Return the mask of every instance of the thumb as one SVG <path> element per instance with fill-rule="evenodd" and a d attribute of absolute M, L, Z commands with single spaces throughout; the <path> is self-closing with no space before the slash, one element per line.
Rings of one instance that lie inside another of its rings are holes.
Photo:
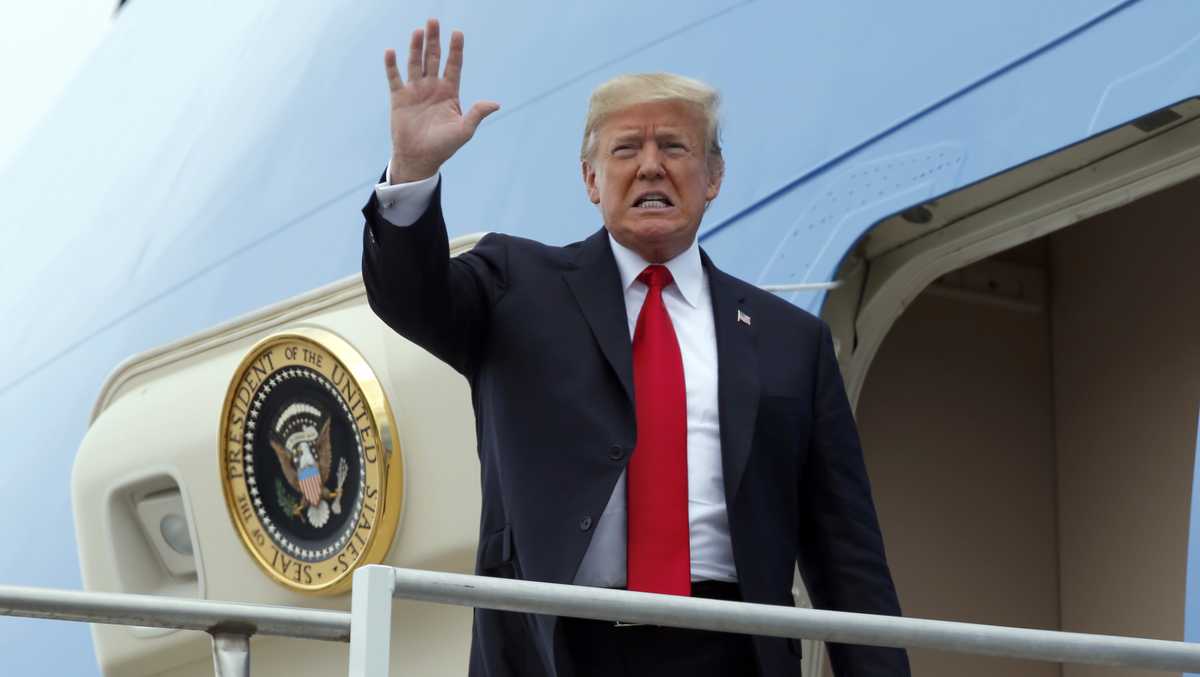
<path fill-rule="evenodd" d="M 472 135 L 484 118 L 500 109 L 500 104 L 489 101 L 482 101 L 474 104 L 469 110 L 464 117 L 464 123 Z"/>

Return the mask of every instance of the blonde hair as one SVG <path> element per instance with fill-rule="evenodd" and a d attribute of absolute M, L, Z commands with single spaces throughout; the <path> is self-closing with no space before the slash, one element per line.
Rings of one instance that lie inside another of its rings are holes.
<path fill-rule="evenodd" d="M 610 114 L 634 105 L 662 101 L 682 101 L 695 105 L 706 122 L 706 143 L 710 166 L 719 172 L 723 170 L 723 159 L 719 138 L 719 94 L 716 89 L 699 80 L 670 73 L 644 73 L 619 75 L 599 85 L 591 95 L 583 133 L 581 149 L 581 161 L 589 161 L 594 150 L 595 138 L 599 127 Z"/>

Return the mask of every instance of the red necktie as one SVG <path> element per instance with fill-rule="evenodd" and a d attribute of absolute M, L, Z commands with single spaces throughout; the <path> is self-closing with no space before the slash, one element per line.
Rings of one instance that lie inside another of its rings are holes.
<path fill-rule="evenodd" d="M 690 596 L 690 561 L 688 508 L 686 391 L 681 353 L 676 335 L 662 297 L 663 288 L 673 281 L 669 269 L 660 265 L 650 265 L 637 278 L 649 287 L 639 315 L 633 339 L 633 367 L 637 432 L 636 446 L 627 470 L 628 545 L 627 562 L 628 589 Z"/>

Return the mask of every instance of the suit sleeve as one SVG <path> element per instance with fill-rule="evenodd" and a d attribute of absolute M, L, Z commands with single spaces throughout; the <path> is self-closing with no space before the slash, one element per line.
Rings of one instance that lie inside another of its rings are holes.
<path fill-rule="evenodd" d="M 822 321 L 818 345 L 812 433 L 809 454 L 801 475 L 799 494 L 801 501 L 799 566 L 816 608 L 876 614 L 901 615 L 899 604 L 888 566 L 857 429 L 837 364 L 829 327 Z M 829 643 L 827 648 L 836 677 L 906 677 L 910 674 L 906 652 L 896 649 Z"/>
<path fill-rule="evenodd" d="M 402 228 L 387 222 L 380 213 L 377 196 L 373 193 L 363 210 L 365 221 L 363 247 L 362 272 L 370 307 L 386 323 L 401 335 L 419 345 L 469 378 L 473 378 L 480 362 L 487 337 L 492 309 L 503 295 L 505 288 L 506 251 L 502 236 L 485 236 L 471 251 L 450 259 L 447 233 L 440 202 L 441 185 L 439 181 L 428 206 L 415 223 Z"/>

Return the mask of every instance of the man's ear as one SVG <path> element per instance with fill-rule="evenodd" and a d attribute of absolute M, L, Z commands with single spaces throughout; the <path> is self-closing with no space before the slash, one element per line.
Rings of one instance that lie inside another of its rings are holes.
<path fill-rule="evenodd" d="M 716 198 L 719 193 L 723 178 L 724 172 L 724 163 L 723 158 L 718 158 L 717 160 L 709 162 L 708 173 L 708 182 L 706 188 L 706 202 L 710 202 Z"/>
<path fill-rule="evenodd" d="M 589 162 L 585 160 L 581 162 L 581 168 L 582 178 L 589 198 L 592 203 L 596 204 L 600 204 L 600 194 L 596 184 L 597 178 L 595 170 Z"/>

